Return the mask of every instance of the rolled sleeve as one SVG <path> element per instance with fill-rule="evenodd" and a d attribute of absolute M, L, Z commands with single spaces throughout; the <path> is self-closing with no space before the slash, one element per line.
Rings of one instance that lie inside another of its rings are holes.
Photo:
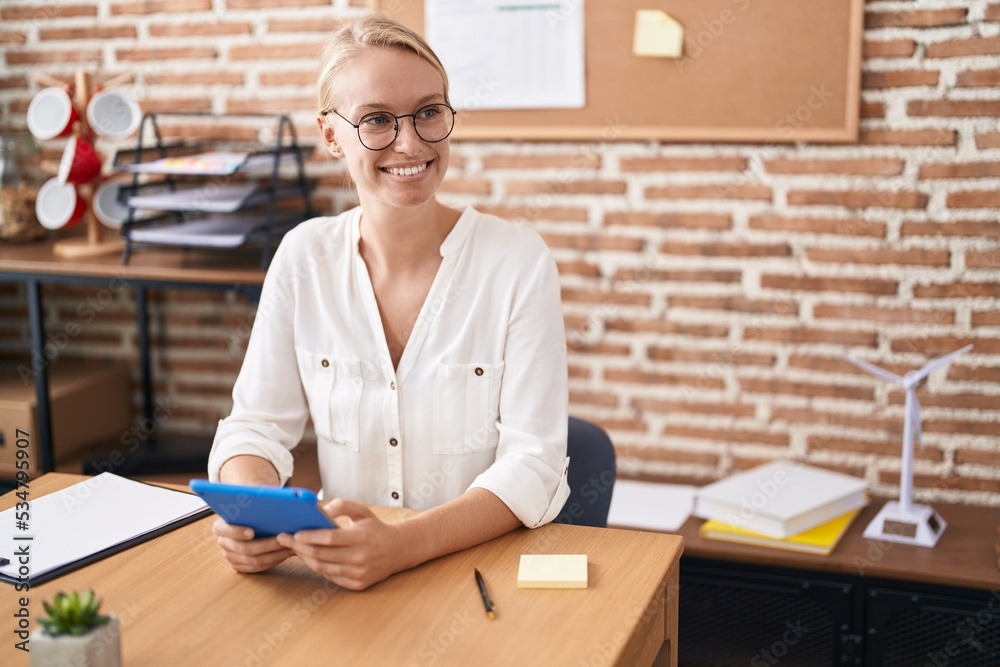
<path fill-rule="evenodd" d="M 565 452 L 565 441 L 546 442 L 528 434 L 500 425 L 501 442 L 505 442 L 506 453 L 499 455 L 496 463 L 477 477 L 470 488 L 484 488 L 500 498 L 526 527 L 535 528 L 550 522 L 560 513 L 569 495 L 567 476 L 569 460 L 564 456 L 557 461 L 559 451 Z"/>
<path fill-rule="evenodd" d="M 567 475 L 568 385 L 566 359 L 566 345 L 557 268 L 551 253 L 539 238 L 544 249 L 534 271 L 516 294 L 512 304 L 504 352 L 505 371 L 501 387 L 500 401 L 499 438 L 495 463 L 475 479 L 471 486 L 489 490 L 502 500 L 526 527 L 535 528 L 551 521 L 559 514 L 569 494 Z"/>

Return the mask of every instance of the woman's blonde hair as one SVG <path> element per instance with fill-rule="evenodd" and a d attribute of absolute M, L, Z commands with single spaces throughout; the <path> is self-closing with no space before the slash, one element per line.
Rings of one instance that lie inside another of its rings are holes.
<path fill-rule="evenodd" d="M 336 30 L 326 43 L 323 56 L 323 66 L 317 82 L 318 96 L 318 112 L 323 113 L 328 112 L 336 107 L 338 101 L 335 83 L 337 79 L 354 58 L 366 47 L 402 48 L 413 53 L 431 65 L 443 81 L 445 101 L 449 103 L 447 74 L 440 60 L 422 37 L 397 21 L 382 15 L 371 14 L 348 21 Z"/>

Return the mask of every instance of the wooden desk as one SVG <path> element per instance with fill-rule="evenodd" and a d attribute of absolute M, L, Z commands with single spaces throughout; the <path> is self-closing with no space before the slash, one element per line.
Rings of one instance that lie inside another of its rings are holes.
<path fill-rule="evenodd" d="M 640 532 L 552 524 L 535 530 L 520 529 L 491 541 L 394 576 L 362 593 L 340 590 L 293 558 L 264 575 L 240 575 L 224 561 L 210 530 L 211 516 L 31 590 L 32 627 L 36 625 L 42 602 L 60 591 L 93 588 L 105 601 L 105 610 L 121 615 L 124 665 L 148 667 L 187 665 L 307 665 L 394 666 L 544 665 L 549 667 L 677 665 L 677 574 L 683 541 L 680 537 Z M 521 553 L 588 553 L 590 586 L 585 590 L 521 590 L 515 582 Z M 0 651 L 0 665 L 27 665 L 26 655 L 14 650 L 10 632 L 15 595 L 5 588 L 0 607 L 4 638 Z M 82 477 L 53 473 L 31 483 L 33 499 L 74 482 Z M 473 567 L 481 570 L 497 607 L 497 620 L 487 619 L 473 576 Z M 387 521 L 403 517 L 408 510 L 380 508 L 377 513 Z M 13 494 L 0 497 L 0 510 L 13 506 Z"/>
<path fill-rule="evenodd" d="M 857 518 L 834 551 L 826 557 L 704 539 L 698 533 L 701 519 L 690 518 L 678 532 L 686 540 L 681 580 L 680 664 L 771 664 L 763 653 L 785 637 L 786 622 L 802 619 L 810 631 L 790 645 L 776 645 L 782 653 L 781 664 L 836 665 L 979 665 L 992 667 L 1000 663 L 1000 581 L 995 552 L 996 527 L 1000 525 L 1000 509 L 932 503 L 949 525 L 934 549 L 863 538 L 864 529 L 886 501 L 876 498 Z M 961 628 L 973 630 L 975 642 L 962 642 Z M 993 614 L 992 621 L 982 625 L 980 612 Z M 719 642 L 719 632 L 726 632 L 726 642 Z"/>
<path fill-rule="evenodd" d="M 209 252 L 170 250 L 161 249 L 134 254 L 127 265 L 123 264 L 121 256 L 117 254 L 68 259 L 56 256 L 52 251 L 53 240 L 23 244 L 0 244 L 0 278 L 11 276 L 31 276 L 55 278 L 61 276 L 71 279 L 93 278 L 106 280 L 114 278 L 129 282 L 165 283 L 185 285 L 193 284 L 229 286 L 234 285 L 261 286 L 266 270 L 259 268 L 259 252 L 250 255 L 221 252 Z"/>
<path fill-rule="evenodd" d="M 1000 589 L 1000 577 L 995 550 L 996 529 L 1000 524 L 1000 508 L 979 507 L 941 503 L 931 503 L 949 525 L 935 548 L 926 548 L 864 538 L 863 531 L 885 503 L 885 499 L 874 499 L 858 516 L 830 556 L 817 556 L 775 549 L 735 544 L 702 538 L 698 532 L 703 520 L 691 517 L 678 532 L 685 540 L 685 558 L 704 558 L 776 567 L 802 569 L 856 576 L 877 577 L 938 585 L 984 589 Z"/>
<path fill-rule="evenodd" d="M 31 343 L 31 368 L 35 370 L 38 431 L 36 435 L 42 459 L 32 467 L 45 473 L 54 469 L 47 369 L 49 360 L 45 353 L 45 329 L 41 285 L 46 284 L 93 284 L 117 292 L 127 287 L 135 291 L 138 342 L 144 399 L 144 416 L 153 422 L 152 370 L 150 357 L 147 306 L 147 288 L 233 289 L 254 300 L 258 300 L 265 273 L 259 266 L 259 254 L 254 257 L 223 253 L 189 252 L 169 250 L 140 253 L 132 257 L 130 264 L 124 266 L 119 255 L 109 255 L 69 259 L 58 257 L 52 252 L 52 241 L 19 245 L 0 245 L 0 281 L 14 281 L 24 283 L 27 289 Z M 174 465 L 187 469 L 182 460 Z"/>

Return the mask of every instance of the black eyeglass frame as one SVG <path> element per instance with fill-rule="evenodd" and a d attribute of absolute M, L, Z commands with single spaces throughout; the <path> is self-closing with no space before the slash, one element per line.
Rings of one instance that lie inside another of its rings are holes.
<path fill-rule="evenodd" d="M 416 134 L 425 143 L 438 143 L 448 138 L 454 130 L 456 116 L 458 112 L 448 103 L 433 103 L 424 106 L 410 114 L 396 115 L 386 111 L 378 111 L 365 114 L 356 125 L 334 109 L 330 109 L 320 114 L 325 116 L 330 113 L 334 113 L 347 122 L 357 131 L 360 143 L 368 150 L 377 151 L 384 150 L 390 147 L 398 137 L 400 119 L 410 117 Z M 452 112 L 452 122 L 451 127 L 445 136 L 437 140 L 428 140 L 421 135 L 416 125 L 416 115 L 429 108 L 443 106 Z M 376 149 L 369 147 L 361 137 L 360 129 L 361 121 L 370 116 L 382 114 L 392 116 L 394 120 L 394 137 L 386 146 Z"/>

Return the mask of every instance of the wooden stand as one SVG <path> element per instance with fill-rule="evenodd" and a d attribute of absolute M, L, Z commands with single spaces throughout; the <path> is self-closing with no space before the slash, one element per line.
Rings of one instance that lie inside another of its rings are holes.
<path fill-rule="evenodd" d="M 87 237 L 60 239 L 53 246 L 54 255 L 64 258 L 82 258 L 123 252 L 123 243 L 119 238 L 103 239 L 103 227 L 92 211 L 93 199 L 96 188 L 96 183 L 77 185 L 77 192 L 89 202 L 81 223 L 87 227 Z M 86 113 L 93 92 L 89 72 L 79 69 L 76 73 L 74 103 L 79 113 L 79 118 L 74 134 L 79 137 L 88 133 L 89 129 Z M 45 74 L 37 73 L 34 78 L 42 84 L 60 87 L 66 86 L 66 83 Z M 115 77 L 107 82 L 102 88 L 107 88 L 132 81 L 131 73 Z"/>

